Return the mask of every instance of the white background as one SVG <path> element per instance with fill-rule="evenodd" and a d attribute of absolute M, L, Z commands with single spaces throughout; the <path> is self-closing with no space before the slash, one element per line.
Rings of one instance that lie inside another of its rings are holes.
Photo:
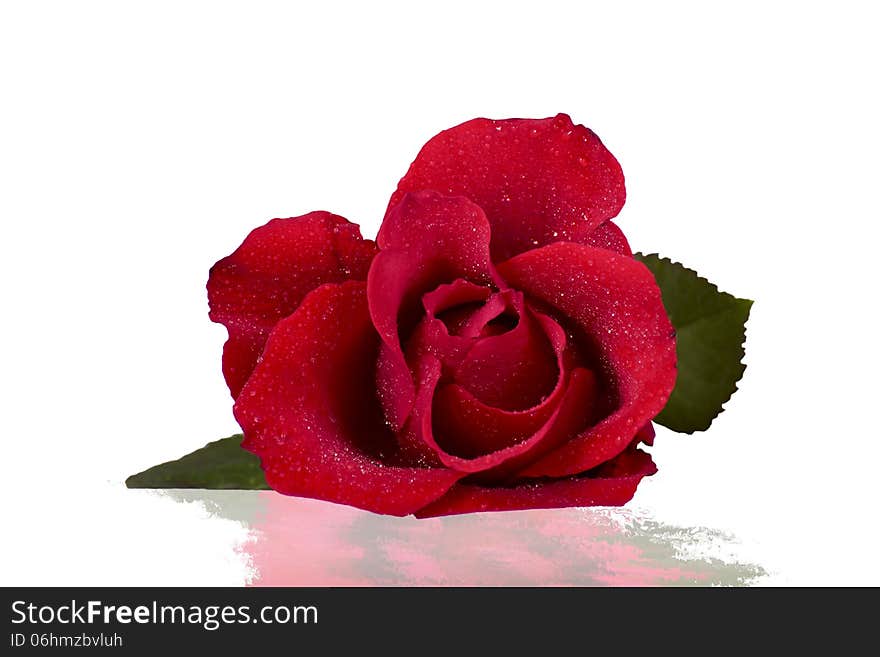
<path fill-rule="evenodd" d="M 670 522 L 705 525 L 735 533 L 778 584 L 880 584 L 877 557 L 877 347 L 878 100 L 876 19 L 869 3 L 554 3 L 369 3 L 154 2 L 4 2 L 0 11 L 0 189 L 2 318 L 0 322 L 4 536 L 0 545 L 1 584 L 231 584 L 244 582 L 245 566 L 233 548 L 243 528 L 150 493 L 123 489 L 124 476 L 237 431 L 219 364 L 225 329 L 208 321 L 204 286 L 210 265 L 236 247 L 249 230 L 271 218 L 327 208 L 361 224 L 366 237 L 374 235 L 389 195 L 420 146 L 437 131 L 473 117 L 546 117 L 562 111 L 595 130 L 624 166 L 629 198 L 619 220 L 635 249 L 660 252 L 702 272 L 726 291 L 756 300 L 748 327 L 747 372 L 738 392 L 709 432 L 688 437 L 661 431 L 653 453 L 661 472 L 643 484 L 634 502 Z"/>

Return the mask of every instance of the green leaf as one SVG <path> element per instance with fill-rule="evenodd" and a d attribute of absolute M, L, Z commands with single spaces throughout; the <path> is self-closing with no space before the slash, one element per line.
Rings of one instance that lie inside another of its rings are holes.
<path fill-rule="evenodd" d="M 675 431 L 690 433 L 707 429 L 737 388 L 736 383 L 742 376 L 746 366 L 741 362 L 744 355 L 745 325 L 753 302 L 723 292 L 695 272 L 656 254 L 645 255 L 640 253 L 634 255 L 652 271 L 661 290 L 664 305 L 676 332 L 678 373 L 675 387 L 666 406 L 655 421 Z"/>
<path fill-rule="evenodd" d="M 268 488 L 257 456 L 241 448 L 242 435 L 238 434 L 211 443 L 174 461 L 166 462 L 129 477 L 125 483 L 128 488 L 186 488 L 255 490 Z"/>

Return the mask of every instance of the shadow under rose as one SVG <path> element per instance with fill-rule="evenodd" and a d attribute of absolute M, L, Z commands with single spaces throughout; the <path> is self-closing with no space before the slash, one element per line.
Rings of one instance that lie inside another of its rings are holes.
<path fill-rule="evenodd" d="M 178 502 L 202 503 L 209 513 L 244 524 L 252 537 L 242 548 L 255 571 L 250 585 L 269 586 L 537 586 L 748 585 L 767 575 L 762 567 L 727 556 L 735 538 L 712 529 L 676 527 L 660 523 L 643 512 L 626 509 L 580 508 L 474 514 L 421 520 L 383 516 L 326 502 L 285 496 L 269 491 L 169 490 L 163 493 Z"/>

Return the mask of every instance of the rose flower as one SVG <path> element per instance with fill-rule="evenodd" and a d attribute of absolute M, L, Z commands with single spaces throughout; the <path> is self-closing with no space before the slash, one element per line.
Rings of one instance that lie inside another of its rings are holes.
<path fill-rule="evenodd" d="M 234 414 L 244 432 L 243 447 L 259 456 L 269 486 L 282 493 L 348 504 L 379 513 L 422 517 L 479 511 L 623 504 L 632 497 L 641 478 L 657 471 L 650 457 L 637 445 L 654 441 L 651 420 L 663 409 L 676 379 L 675 336 L 652 273 L 634 258 L 620 229 L 612 221 L 626 200 L 621 166 L 591 131 L 561 115 L 546 120 L 472 120 L 437 135 L 424 146 L 391 198 L 375 243 L 361 238 L 357 225 L 324 211 L 273 221 L 253 231 L 239 248 L 212 268 L 208 284 L 211 318 L 230 332 L 223 354 L 223 372 L 235 401 Z"/>

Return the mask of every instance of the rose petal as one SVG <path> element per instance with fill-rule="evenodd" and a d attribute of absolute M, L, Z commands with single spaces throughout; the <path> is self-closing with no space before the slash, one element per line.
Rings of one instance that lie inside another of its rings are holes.
<path fill-rule="evenodd" d="M 451 454 L 442 448 L 436 441 L 433 430 L 433 401 L 441 373 L 441 362 L 432 356 L 428 355 L 419 360 L 417 374 L 418 390 L 412 411 L 402 431 L 397 436 L 402 451 L 410 462 L 435 467 L 445 466 L 462 473 L 483 472 L 497 468 L 506 462 L 531 450 L 549 428 L 555 413 L 539 432 L 527 440 L 493 452 L 471 458 L 465 458 Z M 560 390 L 544 401 L 542 405 L 557 405 L 559 395 L 565 388 L 560 385 Z M 529 409 L 534 413 L 542 412 L 543 408 Z"/>
<path fill-rule="evenodd" d="M 444 373 L 451 373 L 451 369 L 459 364 L 469 352 L 473 345 L 473 340 L 457 335 L 450 335 L 448 328 L 442 321 L 433 317 L 426 316 L 413 332 L 405 347 L 405 357 L 411 371 L 416 371 L 418 360 L 428 354 L 439 359 L 444 367 Z"/>
<path fill-rule="evenodd" d="M 495 455 L 491 461 L 472 460 L 511 446 L 535 432 L 547 422 L 565 391 L 567 376 L 565 361 L 566 337 L 561 327 L 549 317 L 535 312 L 531 322 L 545 332 L 541 337 L 550 347 L 556 375 L 552 391 L 532 407 L 517 411 L 510 411 L 490 406 L 459 385 L 439 382 L 443 374 L 453 382 L 455 369 L 474 346 L 474 340 L 448 334 L 438 320 L 429 317 L 422 322 L 407 347 L 407 360 L 418 379 L 417 393 L 410 421 L 399 435 L 401 445 L 408 454 L 416 454 L 418 461 L 473 471 L 486 467 L 492 467 L 509 458 L 511 454 Z M 447 429 L 435 436 L 433 416 L 439 427 Z M 521 294 L 505 291 L 505 296 L 519 295 L 519 307 L 522 311 Z M 443 438 L 449 438 L 452 449 L 447 451 Z"/>
<path fill-rule="evenodd" d="M 254 368 L 264 346 L 268 334 L 279 320 L 291 314 L 310 291 L 325 283 L 365 279 L 368 267 L 376 251 L 375 243 L 361 238 L 358 226 L 327 212 L 313 212 L 303 216 L 286 219 L 275 219 L 251 232 L 237 250 L 212 266 L 207 286 L 211 319 L 226 326 L 229 336 L 223 351 L 223 372 L 233 398 L 237 397 Z"/>
<path fill-rule="evenodd" d="M 324 285 L 307 296 L 295 313 L 278 323 L 268 339 L 263 357 L 236 401 L 234 413 L 246 436 L 242 446 L 260 457 L 269 486 L 282 493 L 343 503 L 379 513 L 407 515 L 445 492 L 461 475 L 445 469 L 412 468 L 398 464 L 393 434 L 385 427 L 373 387 L 373 371 L 379 340 L 369 317 L 364 282 L 351 282 L 340 285 Z"/>
<path fill-rule="evenodd" d="M 486 455 L 517 444 L 538 431 L 547 421 L 557 405 L 553 403 L 541 404 L 538 408 L 525 411 L 509 411 L 490 406 L 480 400 L 467 390 L 456 384 L 439 384 L 433 398 L 432 429 L 436 442 L 447 453 L 468 459 Z"/>
<path fill-rule="evenodd" d="M 515 291 L 511 290 L 504 290 L 491 295 L 483 305 L 461 320 L 458 327 L 458 334 L 463 337 L 474 338 L 482 336 L 498 334 L 502 332 L 489 324 L 498 321 L 509 315 L 515 322 L 518 314 L 514 301 Z"/>
<path fill-rule="evenodd" d="M 486 442 L 486 436 L 476 437 L 482 430 L 492 434 L 495 451 L 481 454 L 462 456 L 447 451 L 438 441 L 450 437 L 435 433 L 434 411 L 441 371 L 440 360 L 428 354 L 417 362 L 418 391 L 411 415 L 398 439 L 404 452 L 417 463 L 447 467 L 479 477 L 481 482 L 503 480 L 555 447 L 595 420 L 597 384 L 591 372 L 578 367 L 569 377 L 565 369 L 565 338 L 563 330 L 548 318 L 536 313 L 538 319 L 547 321 L 547 331 L 557 350 L 559 367 L 562 374 L 554 391 L 536 407 L 520 412 L 503 411 L 484 405 L 467 409 L 440 408 L 439 412 L 465 416 L 470 412 L 478 413 L 480 418 L 461 417 L 457 427 L 464 432 L 460 440 L 474 439 L 476 445 Z M 519 424 L 533 428 L 538 422 L 533 422 L 534 415 L 548 419 L 531 436 L 517 443 L 514 438 L 524 433 L 525 429 L 505 438 L 502 431 L 515 431 Z M 449 418 L 438 418 L 436 422 L 441 431 Z"/>
<path fill-rule="evenodd" d="M 377 370 L 377 385 L 388 422 L 395 429 L 402 427 L 415 397 L 415 389 L 404 358 L 400 338 L 409 334 L 416 326 L 421 316 L 421 296 L 442 284 L 463 279 L 479 285 L 501 284 L 489 255 L 489 224 L 481 209 L 463 197 L 448 198 L 434 192 L 420 192 L 404 196 L 385 221 L 386 234 L 378 236 L 383 249 L 374 259 L 367 277 L 367 291 L 371 316 L 385 347 L 380 353 L 381 364 Z"/>
<path fill-rule="evenodd" d="M 649 446 L 652 446 L 656 435 L 653 423 L 649 422 L 636 434 L 635 441 L 643 443 Z"/>
<path fill-rule="evenodd" d="M 474 394 L 478 399 L 491 406 L 506 410 L 520 410 L 537 405 L 553 389 L 561 375 L 553 347 L 538 321 L 526 310 L 520 293 L 515 293 L 513 303 L 520 319 L 514 328 L 498 335 L 478 339 L 454 373 L 455 382 Z"/>
<path fill-rule="evenodd" d="M 580 239 L 580 243 L 590 246 L 607 249 L 618 253 L 622 255 L 632 256 L 632 252 L 628 242 L 622 231 L 616 224 L 611 221 L 606 221 L 594 230 Z"/>
<path fill-rule="evenodd" d="M 559 240 L 579 241 L 607 220 L 617 215 L 625 201 L 624 177 L 619 164 L 594 133 L 581 125 L 573 125 L 568 115 L 560 114 L 554 118 L 493 120 L 478 118 L 441 132 L 424 146 L 390 199 L 386 220 L 406 192 L 431 188 L 448 195 L 464 195 L 484 209 L 492 227 L 492 251 L 495 261 L 500 261 L 527 250 Z M 383 224 L 379 238 L 389 234 L 395 228 Z"/>
<path fill-rule="evenodd" d="M 485 286 L 475 284 L 463 279 L 457 279 L 450 283 L 441 285 L 422 296 L 422 304 L 427 314 L 431 316 L 435 316 L 459 305 L 478 302 L 484 302 L 492 293 L 492 289 Z"/>
<path fill-rule="evenodd" d="M 432 432 L 434 440 L 448 454 L 468 459 L 489 456 L 481 462 L 488 469 L 479 473 L 482 482 L 505 479 L 574 435 L 591 422 L 597 387 L 595 375 L 587 369 L 577 368 L 571 374 L 566 385 L 561 385 L 540 405 L 526 411 L 511 412 L 488 407 L 461 388 L 453 385 L 441 386 L 434 397 Z M 517 450 L 504 452 L 508 447 L 520 445 Z M 457 464 L 450 461 L 450 467 Z"/>
<path fill-rule="evenodd" d="M 590 370 L 577 366 L 571 373 L 565 393 L 557 411 L 546 427 L 541 429 L 542 434 L 538 439 L 532 438 L 533 443 L 528 450 L 507 460 L 502 464 L 488 472 L 471 476 L 477 483 L 518 478 L 523 469 L 578 434 L 586 427 L 590 426 L 596 422 L 600 408 L 598 401 L 600 386 L 596 375 Z"/>
<path fill-rule="evenodd" d="M 451 335 L 459 335 L 461 330 L 468 324 L 474 312 L 485 306 L 485 302 L 492 294 L 492 289 L 485 286 L 477 285 L 463 279 L 457 279 L 451 283 L 441 285 L 432 291 L 422 296 L 422 303 L 428 318 L 439 318 L 444 324 Z"/>
<path fill-rule="evenodd" d="M 457 483 L 441 498 L 416 512 L 416 517 L 422 518 L 473 512 L 478 512 L 583 506 L 621 506 L 632 498 L 641 479 L 656 472 L 656 467 L 648 454 L 639 450 L 627 450 L 612 462 L 592 472 L 581 476 L 549 481 L 521 484 L 509 487 L 485 487 L 468 483 Z"/>
<path fill-rule="evenodd" d="M 525 469 L 522 475 L 560 477 L 581 473 L 614 457 L 628 445 L 639 430 L 662 410 L 675 383 L 676 367 L 674 331 L 663 306 L 659 289 L 649 270 L 639 262 L 606 250 L 569 243 L 557 243 L 516 256 L 498 268 L 511 285 L 525 292 L 529 296 L 557 309 L 576 329 L 595 342 L 599 358 L 605 369 L 604 375 L 616 391 L 617 409 L 602 421 Z"/>

